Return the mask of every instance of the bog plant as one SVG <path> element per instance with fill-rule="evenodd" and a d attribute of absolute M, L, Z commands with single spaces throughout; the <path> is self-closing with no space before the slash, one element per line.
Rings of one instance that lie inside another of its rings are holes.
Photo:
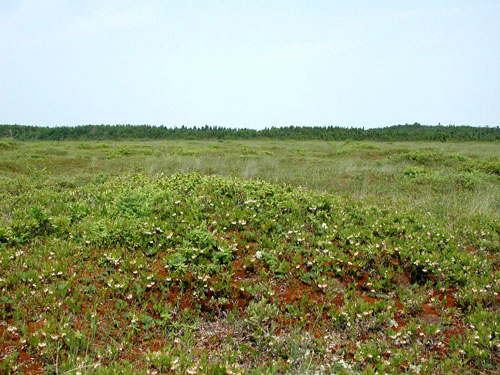
<path fill-rule="evenodd" d="M 30 372 L 103 374 L 114 373 L 228 374 L 289 373 L 391 373 L 494 373 L 500 371 L 499 297 L 500 289 L 500 225 L 495 216 L 476 215 L 446 219 L 420 209 L 370 198 L 358 199 L 256 180 L 186 173 L 170 175 L 135 173 L 96 176 L 82 182 L 67 182 L 68 178 L 32 173 L 0 179 L 0 373 Z M 444 158 L 439 154 L 409 156 L 402 152 L 409 165 L 401 184 L 412 184 L 413 179 L 436 176 L 433 165 L 444 162 L 450 169 L 471 160 L 455 156 Z M 365 147 L 370 152 L 379 152 L 379 148 Z"/>

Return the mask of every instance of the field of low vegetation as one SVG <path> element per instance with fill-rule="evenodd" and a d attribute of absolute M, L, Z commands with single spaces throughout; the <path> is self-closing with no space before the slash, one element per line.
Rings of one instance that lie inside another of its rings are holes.
<path fill-rule="evenodd" d="M 451 143 L 290 140 L 237 140 L 23 141 L 6 138 L 0 141 L 0 374 L 373 374 L 498 374 L 500 370 L 500 152 L 499 143 Z"/>

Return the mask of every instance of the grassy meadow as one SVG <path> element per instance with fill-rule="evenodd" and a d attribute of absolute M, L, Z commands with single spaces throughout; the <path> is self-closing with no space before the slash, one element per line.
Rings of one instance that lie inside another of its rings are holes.
<path fill-rule="evenodd" d="M 269 140 L 235 141 L 25 141 L 0 140 L 0 373 L 101 374 L 492 374 L 500 373 L 500 146 L 495 143 L 451 143 L 279 141 Z"/>
<path fill-rule="evenodd" d="M 116 176 L 128 173 L 142 173 L 148 175 L 197 172 L 206 175 L 214 174 L 249 179 L 260 179 L 277 184 L 288 184 L 313 190 L 338 194 L 357 199 L 373 197 L 384 202 L 392 201 L 404 206 L 419 207 L 440 215 L 483 214 L 487 215 L 500 213 L 500 188 L 497 177 L 500 173 L 500 145 L 493 143 L 389 143 L 290 141 L 180 141 L 92 142 L 27 142 L 5 141 L 0 144 L 0 171 L 4 177 L 32 176 L 37 173 L 43 174 L 45 178 L 61 179 L 78 185 L 87 183 L 98 175 Z"/>

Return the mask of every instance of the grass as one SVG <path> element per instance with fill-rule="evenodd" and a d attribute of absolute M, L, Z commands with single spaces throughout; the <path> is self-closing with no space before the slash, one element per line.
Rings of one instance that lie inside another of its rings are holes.
<path fill-rule="evenodd" d="M 250 179 L 262 179 L 272 183 L 286 183 L 318 191 L 324 191 L 356 198 L 373 197 L 415 207 L 423 207 L 439 215 L 499 214 L 500 210 L 498 202 L 500 194 L 497 178 L 499 171 L 500 149 L 497 144 L 471 143 L 448 144 L 444 143 L 382 143 L 295 141 L 195 141 L 79 142 L 43 142 L 23 143 L 5 140 L 0 147 L 2 154 L 0 169 L 3 175 L 11 177 L 43 171 L 49 175 L 83 183 L 92 179 L 95 174 L 114 176 L 129 172 L 144 173 L 149 175 L 197 172 L 203 174 L 213 174 Z"/>
<path fill-rule="evenodd" d="M 499 259 L 500 241 L 500 149 L 494 144 L 454 144 L 198 141 L 168 142 L 17 142 L 3 140 L 0 149 L 0 373 L 101 374 L 123 373 L 218 374 L 304 374 L 497 373 L 500 369 Z"/>

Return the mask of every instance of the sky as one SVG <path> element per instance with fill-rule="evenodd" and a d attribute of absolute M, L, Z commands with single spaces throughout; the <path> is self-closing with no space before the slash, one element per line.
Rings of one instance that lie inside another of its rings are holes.
<path fill-rule="evenodd" d="M 54 126 L 93 124 L 133 124 L 242 127 L 259 129 L 274 126 L 351 126 L 368 128 L 408 123 L 437 124 L 500 125 L 500 0 L 423 0 L 283 1 L 273 0 L 231 1 L 105 0 L 0 0 L 0 123 Z"/>

